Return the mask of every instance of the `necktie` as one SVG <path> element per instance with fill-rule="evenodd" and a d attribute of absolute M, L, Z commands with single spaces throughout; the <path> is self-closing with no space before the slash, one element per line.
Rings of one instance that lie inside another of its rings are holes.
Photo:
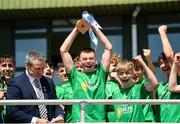
<path fill-rule="evenodd" d="M 37 93 L 36 92 L 37 98 L 41 100 L 42 99 L 44 99 L 44 95 L 41 89 L 41 86 L 39 85 L 41 85 L 39 80 L 37 79 L 34 80 L 34 81 Z M 40 114 L 40 117 L 45 119 L 48 120 L 47 113 L 46 105 L 42 104 L 40 105 L 38 105 Z"/>

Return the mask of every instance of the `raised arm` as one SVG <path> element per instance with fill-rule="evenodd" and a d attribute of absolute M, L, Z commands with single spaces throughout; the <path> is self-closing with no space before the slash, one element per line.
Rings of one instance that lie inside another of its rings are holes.
<path fill-rule="evenodd" d="M 177 53 L 174 58 L 174 60 L 171 70 L 169 80 L 169 84 L 168 85 L 169 91 L 173 92 L 180 93 L 180 85 L 177 84 L 177 78 L 178 74 L 177 76 L 178 70 L 179 69 L 180 71 L 180 53 Z"/>
<path fill-rule="evenodd" d="M 151 71 L 155 74 L 156 69 L 155 68 L 152 62 L 151 55 L 151 50 L 149 49 L 143 49 L 143 53 L 146 59 L 148 67 L 149 67 Z"/>
<path fill-rule="evenodd" d="M 67 72 L 70 72 L 71 68 L 72 70 L 73 64 L 73 60 L 69 52 L 71 46 L 74 40 L 78 33 L 79 32 L 77 28 L 75 27 L 69 35 L 65 40 L 63 44 L 61 45 L 60 50 L 60 54 L 62 58 L 62 60 L 66 69 Z"/>
<path fill-rule="evenodd" d="M 158 29 L 160 36 L 162 44 L 163 50 L 167 59 L 169 60 L 171 64 L 173 63 L 174 55 L 174 53 L 170 43 L 168 39 L 167 32 L 167 26 L 165 25 L 163 25 L 158 28 Z"/>
<path fill-rule="evenodd" d="M 152 91 L 156 89 L 158 86 L 158 81 L 155 76 L 154 74 L 148 67 L 143 60 L 141 56 L 142 55 L 138 55 L 138 56 L 134 58 L 139 61 L 144 69 L 145 72 L 147 76 L 148 80 L 148 84 L 146 84 L 146 88 L 148 91 Z M 151 86 L 151 89 L 147 88 L 150 86 Z"/>
<path fill-rule="evenodd" d="M 100 29 L 93 27 L 92 27 L 98 37 L 104 46 L 104 48 L 105 48 L 103 53 L 101 62 L 104 66 L 104 67 L 107 71 L 109 68 L 111 58 L 112 52 L 112 45 L 105 35 L 102 33 Z"/>

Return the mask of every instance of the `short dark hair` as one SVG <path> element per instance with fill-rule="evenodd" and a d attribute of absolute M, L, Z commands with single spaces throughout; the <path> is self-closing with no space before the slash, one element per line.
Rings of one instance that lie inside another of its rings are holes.
<path fill-rule="evenodd" d="M 15 60 L 13 56 L 7 55 L 3 55 L 5 56 L 0 57 L 0 63 L 2 63 L 6 61 L 12 62 L 15 66 Z"/>
<path fill-rule="evenodd" d="M 50 68 L 54 68 L 54 66 L 53 62 L 47 60 L 45 61 L 47 65 L 48 64 Z"/>
<path fill-rule="evenodd" d="M 164 52 L 161 52 L 158 57 L 158 63 L 160 63 L 160 60 L 167 61 L 168 60 L 167 57 L 166 57 Z"/>
<path fill-rule="evenodd" d="M 85 52 L 86 53 L 90 53 L 91 52 L 95 53 L 95 50 L 91 48 L 85 48 L 81 49 L 81 52 L 79 53 Z"/>
<path fill-rule="evenodd" d="M 58 69 L 65 67 L 64 64 L 65 63 L 58 63 L 57 66 Z"/>

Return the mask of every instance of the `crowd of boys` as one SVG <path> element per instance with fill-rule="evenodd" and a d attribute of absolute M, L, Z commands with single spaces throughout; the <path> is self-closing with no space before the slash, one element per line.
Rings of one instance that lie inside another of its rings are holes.
<path fill-rule="evenodd" d="M 111 43 L 101 30 L 91 24 L 91 29 L 94 31 L 100 42 L 104 47 L 104 53 L 103 51 L 101 62 L 97 65 L 95 51 L 91 48 L 83 48 L 80 53 L 79 57 L 73 59 L 70 54 L 69 51 L 76 37 L 80 31 L 76 26 L 68 36 L 60 47 L 60 54 L 62 59 L 62 63 L 58 63 L 57 75 L 62 83 L 55 86 L 53 82 L 53 75 L 55 74 L 53 66 L 47 62 L 42 54 L 37 51 L 31 51 L 26 55 L 25 62 L 25 72 L 21 75 L 17 77 L 13 77 L 15 70 L 15 63 L 13 58 L 9 56 L 4 56 L 0 58 L 0 98 L 3 99 L 102 99 L 106 100 L 111 99 L 127 100 L 132 99 L 161 99 L 165 100 L 170 99 L 180 99 L 180 53 L 174 53 L 167 36 L 167 26 L 163 25 L 158 28 L 163 48 L 163 52 L 159 56 L 158 61 L 160 69 L 166 74 L 167 80 L 163 82 L 159 82 L 156 77 L 156 71 L 151 60 L 151 51 L 148 49 L 144 49 L 143 51 L 146 62 L 144 61 L 142 56 L 139 55 L 131 60 L 123 60 L 118 54 L 112 54 L 113 47 Z M 180 104 L 168 104 L 154 105 L 148 104 L 144 105 L 140 104 L 123 104 L 105 105 L 87 104 L 86 109 L 85 121 L 88 122 L 176 122 L 176 123 L 180 122 Z M 74 104 L 75 105 L 55 106 L 50 105 L 18 106 L 0 106 L 1 113 L 0 120 L 1 123 L 11 122 L 24 123 L 50 123 L 48 122 L 59 123 L 65 122 L 67 123 L 80 122 L 80 105 Z M 37 89 L 35 81 L 39 82 L 41 89 Z M 43 93 L 42 97 L 38 96 Z"/>

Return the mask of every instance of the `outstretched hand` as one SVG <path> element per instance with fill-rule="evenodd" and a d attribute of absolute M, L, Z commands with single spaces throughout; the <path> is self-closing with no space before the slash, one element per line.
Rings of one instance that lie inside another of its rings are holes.
<path fill-rule="evenodd" d="M 135 60 L 139 61 L 141 64 L 144 62 L 141 55 L 139 55 L 135 57 Z"/>
<path fill-rule="evenodd" d="M 166 34 L 167 32 L 167 26 L 165 25 L 163 25 L 159 27 L 158 30 L 160 34 Z"/>
<path fill-rule="evenodd" d="M 150 57 L 151 55 L 151 50 L 149 49 L 143 49 L 143 55 L 146 57 Z"/>

